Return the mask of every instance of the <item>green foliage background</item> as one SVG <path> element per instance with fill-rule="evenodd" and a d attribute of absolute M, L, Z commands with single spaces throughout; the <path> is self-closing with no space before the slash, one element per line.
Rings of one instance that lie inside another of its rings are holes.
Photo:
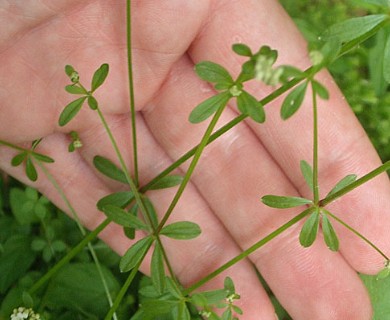
<path fill-rule="evenodd" d="M 47 200 L 32 189 L 22 185 L 8 177 L 0 176 L 0 320 L 8 319 L 13 308 L 22 304 L 21 293 L 27 289 L 68 251 L 82 239 L 76 224 Z M 384 30 L 361 46 L 337 61 L 330 70 L 384 161 L 390 160 L 390 96 L 387 85 L 378 69 L 376 54 L 383 49 L 383 36 L 390 31 Z M 46 319 L 101 319 L 107 311 L 108 305 L 100 278 L 89 254 L 86 249 L 71 263 L 65 267 L 52 279 L 44 290 L 40 303 L 41 309 L 36 311 L 42 313 Z M 309 41 L 315 42 L 328 26 L 351 17 L 374 13 L 376 9 L 356 0 L 348 1 L 330 0 L 297 1 L 283 0 L 281 2 Z M 100 241 L 95 241 L 93 245 L 101 262 L 110 292 L 115 296 L 125 279 L 118 269 L 119 257 Z M 373 277 L 361 276 L 370 292 L 376 312 L 376 319 L 390 319 L 390 308 L 386 298 L 390 295 L 390 279 L 378 283 Z M 147 279 L 139 275 L 132 286 L 118 314 L 119 319 L 129 319 L 136 310 L 139 297 L 137 290 L 148 283 Z M 268 291 L 275 304 L 280 319 L 290 319 L 269 290 Z"/>

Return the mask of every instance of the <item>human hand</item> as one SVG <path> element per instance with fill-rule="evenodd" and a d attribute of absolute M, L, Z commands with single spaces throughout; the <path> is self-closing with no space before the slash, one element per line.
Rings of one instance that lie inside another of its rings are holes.
<path fill-rule="evenodd" d="M 100 198 L 124 187 L 102 177 L 92 166 L 93 156 L 100 155 L 115 160 L 115 154 L 96 115 L 86 107 L 68 126 L 58 127 L 59 114 L 70 100 L 63 88 L 69 82 L 63 71 L 64 64 L 74 64 L 82 79 L 87 79 L 100 64 L 108 62 L 111 70 L 103 88 L 97 92 L 97 98 L 127 162 L 132 168 L 132 158 L 126 61 L 124 1 L 92 1 L 83 3 L 68 0 L 42 3 L 27 1 L 21 6 L 14 4 L 3 9 L 0 18 L 7 27 L 0 33 L 0 139 L 23 145 L 44 136 L 38 151 L 54 158 L 56 162 L 47 166 L 67 195 L 86 226 L 93 230 L 104 218 L 95 205 Z M 243 42 L 254 48 L 267 44 L 279 51 L 278 63 L 294 65 L 303 68 L 309 66 L 305 43 L 276 1 L 162 1 L 140 0 L 133 2 L 133 51 L 141 184 L 147 182 L 184 153 L 198 143 L 205 129 L 205 124 L 191 125 L 187 119 L 192 108 L 212 94 L 212 88 L 197 78 L 193 70 L 194 64 L 203 60 L 215 61 L 238 74 L 240 61 L 231 51 L 232 43 Z M 312 146 L 310 103 L 288 122 L 282 123 L 279 114 L 280 99 L 266 106 L 267 120 L 262 126 L 248 121 L 237 126 L 207 147 L 188 188 L 174 212 L 172 219 L 193 221 L 201 225 L 202 235 L 194 240 L 182 242 L 166 242 L 166 251 L 180 280 L 185 287 L 198 280 L 296 215 L 298 211 L 279 212 L 260 204 L 259 197 L 271 193 L 310 196 L 299 170 L 300 159 L 310 159 Z M 300 228 L 298 224 L 226 272 L 232 277 L 241 296 L 239 303 L 244 311 L 243 319 L 274 319 L 274 310 L 258 280 L 252 264 L 260 271 L 278 298 L 294 319 L 370 319 L 371 311 L 368 296 L 355 271 L 374 273 L 381 267 L 382 258 L 343 228 L 337 230 L 341 243 L 340 253 L 332 253 L 320 240 L 307 250 L 301 247 L 297 238 Z M 326 72 L 317 77 L 330 91 L 332 99 L 319 105 L 320 156 L 320 185 L 325 191 L 347 173 L 364 174 L 378 166 L 380 162 L 368 139 Z M 386 233 L 390 226 L 383 209 L 389 206 L 390 185 L 387 177 L 382 177 L 354 191 L 332 206 L 332 211 L 341 213 L 349 223 L 388 252 L 389 242 Z M 118 226 L 110 225 L 100 236 L 122 255 L 132 242 L 123 235 Z M 22 170 L 9 166 L 14 151 L 2 147 L 0 153 L 0 168 L 27 183 Z M 159 213 L 163 215 L 173 195 L 173 190 L 148 192 Z M 34 186 L 62 208 L 67 208 L 42 173 Z M 72 130 L 77 131 L 85 147 L 72 154 L 67 152 L 69 141 L 66 134 Z M 233 106 L 224 112 L 220 122 L 227 122 L 237 115 Z M 271 91 L 259 84 L 254 92 L 259 99 Z M 221 287 L 222 277 L 209 282 L 208 287 Z M 141 270 L 148 272 L 149 256 Z"/>

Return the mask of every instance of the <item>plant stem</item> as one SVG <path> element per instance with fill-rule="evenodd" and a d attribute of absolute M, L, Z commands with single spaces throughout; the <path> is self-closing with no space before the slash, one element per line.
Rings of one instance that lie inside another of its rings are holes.
<path fill-rule="evenodd" d="M 352 227 L 350 226 L 345 222 L 330 212 L 324 209 L 322 209 L 326 214 L 330 216 L 339 223 L 345 227 L 356 235 L 364 241 L 380 254 L 382 257 L 386 259 L 386 261 L 390 261 L 390 259 L 375 245 L 368 239 Z"/>
<path fill-rule="evenodd" d="M 171 203 L 159 225 L 156 230 L 156 233 L 159 234 L 159 233 L 169 218 L 178 202 L 186 187 L 197 165 L 203 151 L 206 146 L 213 131 L 222 113 L 226 106 L 219 108 L 213 117 L 206 130 L 202 138 L 200 143 L 197 148 L 193 158 L 185 175 Z"/>
<path fill-rule="evenodd" d="M 311 81 L 312 93 L 313 118 L 313 189 L 314 205 L 318 205 L 319 200 L 319 195 L 318 174 L 318 116 L 317 99 L 317 95 L 315 90 L 314 87 L 313 81 Z"/>
<path fill-rule="evenodd" d="M 390 170 L 390 160 L 373 170 L 359 179 L 350 184 L 337 192 L 334 193 L 319 202 L 319 206 L 324 207 L 330 203 L 358 187 L 379 175 L 380 174 L 388 170 Z"/>
<path fill-rule="evenodd" d="M 8 147 L 19 151 L 28 152 L 29 150 L 18 146 L 11 143 L 7 142 L 3 140 L 0 140 L 0 145 L 3 145 Z"/>
<path fill-rule="evenodd" d="M 305 217 L 313 212 L 317 208 L 313 207 L 310 207 L 299 214 L 280 227 L 269 234 L 234 258 L 227 262 L 216 270 L 212 272 L 204 278 L 200 280 L 185 290 L 184 289 L 183 295 L 187 295 L 189 294 L 209 281 L 238 262 L 249 256 L 249 255 L 269 242 L 289 228 L 301 220 Z"/>
<path fill-rule="evenodd" d="M 103 231 L 107 227 L 111 220 L 106 219 L 95 229 L 92 231 L 77 245 L 65 256 L 54 266 L 43 276 L 27 291 L 31 294 L 33 294 L 45 283 L 60 269 L 72 259 L 80 252 L 83 250 L 86 245 L 97 237 L 99 233 Z"/>
<path fill-rule="evenodd" d="M 132 57 L 132 50 L 131 46 L 132 42 L 131 31 L 131 0 L 127 0 L 127 45 L 128 67 L 129 86 L 130 102 L 130 108 L 132 129 L 133 151 L 134 178 L 134 182 L 137 187 L 139 186 L 138 152 L 137 143 L 136 119 L 135 104 L 135 100 L 133 76 Z"/>

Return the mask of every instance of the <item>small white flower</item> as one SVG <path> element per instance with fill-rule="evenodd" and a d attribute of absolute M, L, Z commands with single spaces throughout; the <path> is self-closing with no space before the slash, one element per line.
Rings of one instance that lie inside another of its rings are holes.
<path fill-rule="evenodd" d="M 41 319 L 39 314 L 35 314 L 33 310 L 30 308 L 20 307 L 18 308 L 13 310 L 13 312 L 10 318 L 12 320 L 26 320 L 24 319 L 31 320 L 39 320 Z"/>

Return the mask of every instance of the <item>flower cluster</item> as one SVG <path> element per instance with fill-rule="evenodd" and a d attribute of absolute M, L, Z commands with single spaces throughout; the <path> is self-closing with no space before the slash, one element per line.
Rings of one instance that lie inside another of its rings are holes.
<path fill-rule="evenodd" d="M 41 318 L 39 314 L 37 312 L 37 314 L 30 308 L 19 307 L 19 308 L 13 310 L 13 312 L 10 318 L 12 320 L 41 320 Z"/>

